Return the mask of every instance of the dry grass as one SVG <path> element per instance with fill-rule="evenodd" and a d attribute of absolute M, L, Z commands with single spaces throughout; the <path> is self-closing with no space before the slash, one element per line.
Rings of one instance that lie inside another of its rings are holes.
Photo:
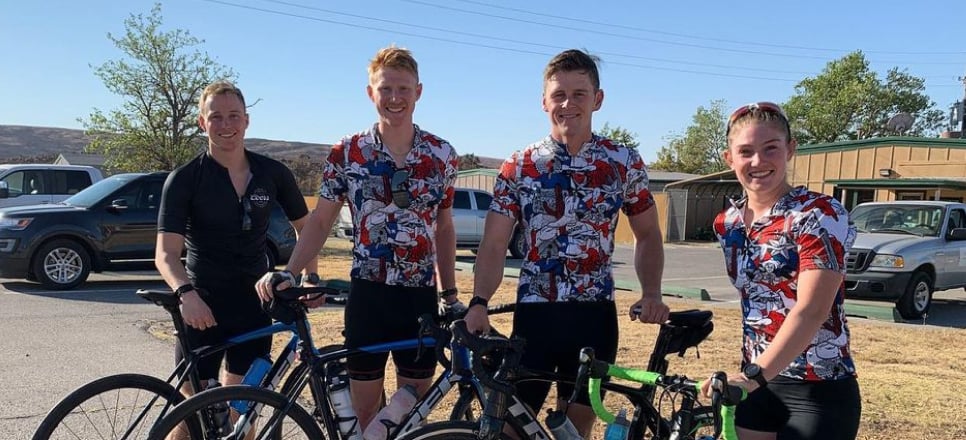
<path fill-rule="evenodd" d="M 961 365 L 962 341 L 966 339 L 966 330 L 883 323 L 860 319 L 853 319 L 849 322 L 853 337 L 852 346 L 859 374 L 863 405 L 862 421 L 858 438 L 865 440 L 893 439 L 966 438 L 966 421 L 960 418 L 963 406 L 961 390 L 966 389 L 966 375 Z M 711 303 L 667 298 L 672 310 L 692 308 L 712 308 L 715 314 L 715 331 L 700 347 L 700 358 L 696 358 L 692 350 L 683 358 L 671 357 L 669 371 L 702 378 L 714 370 L 737 371 L 740 346 L 740 313 L 735 307 Z M 645 368 L 657 331 L 656 327 L 620 319 L 621 347 L 618 354 L 618 364 Z M 310 313 L 315 340 L 318 345 L 340 343 L 343 320 L 341 308 L 321 308 Z M 323 253 L 320 274 L 324 278 L 347 278 L 351 259 L 347 241 L 332 238 Z M 516 279 L 506 279 L 490 304 L 513 301 Z M 620 292 L 617 302 L 619 311 L 626 311 L 635 299 L 636 293 Z M 472 275 L 458 271 L 458 287 L 463 292 L 472 292 Z M 492 325 L 509 333 L 511 324 L 508 314 L 491 318 Z M 598 423 L 595 438 L 602 438 L 602 424 Z M 387 387 L 393 389 L 392 375 L 388 374 Z M 620 403 L 609 400 L 616 396 L 609 396 L 608 404 L 612 406 Z"/>

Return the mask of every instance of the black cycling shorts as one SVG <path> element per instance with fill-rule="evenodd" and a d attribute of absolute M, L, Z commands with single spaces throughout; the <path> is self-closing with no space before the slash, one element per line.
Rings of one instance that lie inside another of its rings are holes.
<path fill-rule="evenodd" d="M 779 376 L 768 383 L 767 387 L 757 389 L 744 401 L 738 405 L 736 412 L 736 426 L 757 431 L 778 433 L 778 438 L 785 440 L 855 440 L 860 422 L 861 401 L 858 383 L 855 378 L 831 381 L 810 382 Z"/>
<path fill-rule="evenodd" d="M 199 283 L 195 286 L 207 292 L 202 298 L 210 306 L 217 325 L 202 331 L 190 327 L 186 329 L 186 337 L 193 348 L 209 345 L 213 346 L 221 344 L 230 338 L 244 333 L 266 327 L 273 321 L 262 309 L 254 287 L 257 280 L 249 277 L 240 277 L 236 280 L 209 285 Z M 216 353 L 200 360 L 198 366 L 199 377 L 204 381 L 211 378 L 219 379 L 218 372 L 224 359 L 227 372 L 238 375 L 244 375 L 256 357 L 270 355 L 272 337 L 268 336 L 230 347 L 222 353 Z M 178 344 L 175 353 L 175 363 L 180 362 L 184 357 Z"/>
<path fill-rule="evenodd" d="M 594 347 L 596 358 L 611 363 L 615 361 L 619 334 L 615 303 L 610 301 L 598 302 L 518 303 L 513 320 L 513 334 L 526 339 L 525 351 L 521 363 L 525 368 L 548 372 L 555 372 L 568 377 L 576 377 L 579 364 L 580 349 L 584 347 Z M 517 394 L 534 412 L 539 412 L 549 392 L 551 382 L 539 381 L 526 381 L 517 384 Z M 568 400 L 574 389 L 573 384 L 557 382 L 558 399 Z M 578 396 L 577 402 L 589 406 L 589 394 L 585 392 Z"/>
<path fill-rule="evenodd" d="M 437 316 L 437 292 L 435 287 L 414 287 L 396 286 L 353 278 L 351 282 L 349 297 L 345 310 L 345 347 L 354 348 L 416 338 L 419 333 L 418 317 L 427 313 Z M 428 346 L 419 357 L 417 349 L 391 351 L 398 376 L 414 379 L 430 378 L 434 375 L 437 361 L 433 348 Z M 355 380 L 375 380 L 384 377 L 389 352 L 364 353 L 347 357 L 347 369 L 351 378 Z"/>

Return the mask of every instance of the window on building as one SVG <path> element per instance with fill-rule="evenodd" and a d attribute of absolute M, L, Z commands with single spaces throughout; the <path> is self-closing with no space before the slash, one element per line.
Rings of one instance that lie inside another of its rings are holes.
<path fill-rule="evenodd" d="M 926 200 L 925 192 L 917 191 L 896 191 L 896 200 Z"/>
<path fill-rule="evenodd" d="M 850 211 L 857 205 L 865 202 L 874 201 L 875 197 L 875 191 L 870 189 L 856 189 L 836 187 L 833 190 L 833 197 L 842 202 L 846 209 Z"/>

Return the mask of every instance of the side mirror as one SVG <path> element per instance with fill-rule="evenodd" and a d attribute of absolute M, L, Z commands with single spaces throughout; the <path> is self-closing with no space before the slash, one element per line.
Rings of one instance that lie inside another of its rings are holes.
<path fill-rule="evenodd" d="M 9 196 L 9 190 L 8 183 L 4 181 L 0 181 L 0 199 L 8 198 Z"/>
<path fill-rule="evenodd" d="M 110 208 L 113 210 L 122 211 L 128 209 L 129 206 L 127 200 L 121 199 L 116 199 L 111 202 Z"/>

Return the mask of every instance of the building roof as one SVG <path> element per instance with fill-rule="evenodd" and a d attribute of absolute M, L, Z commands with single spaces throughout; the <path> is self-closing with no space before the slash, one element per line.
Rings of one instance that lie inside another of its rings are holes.
<path fill-rule="evenodd" d="M 85 165 L 99 167 L 103 167 L 105 160 L 105 156 L 98 154 L 74 153 L 61 153 L 55 161 L 54 163 L 60 164 L 81 165 Z"/>
<path fill-rule="evenodd" d="M 930 189 L 940 188 L 947 189 L 966 189 L 966 178 L 941 177 L 939 178 L 910 178 L 888 179 L 830 179 L 825 182 L 843 186 L 874 188 L 903 188 L 907 189 L 911 188 Z"/>
<path fill-rule="evenodd" d="M 844 151 L 883 146 L 932 146 L 956 149 L 966 149 L 966 139 L 913 137 L 907 136 L 892 136 L 867 139 L 840 141 L 831 143 L 827 143 L 804 145 L 800 145 L 797 150 L 797 155 L 807 155 L 819 153 L 824 153 L 832 151 Z"/>
<path fill-rule="evenodd" d="M 648 170 L 648 177 L 651 182 L 676 182 L 682 180 L 690 179 L 701 176 L 695 174 L 676 172 L 671 172 L 655 170 Z"/>

